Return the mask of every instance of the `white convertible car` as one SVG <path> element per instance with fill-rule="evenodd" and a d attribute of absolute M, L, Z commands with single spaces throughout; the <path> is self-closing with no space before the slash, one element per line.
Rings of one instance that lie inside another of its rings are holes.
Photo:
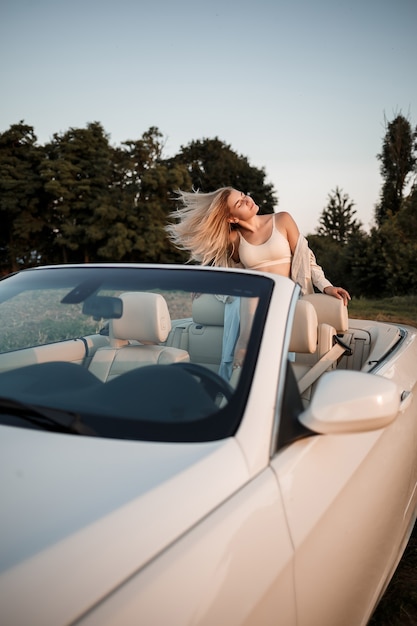
<path fill-rule="evenodd" d="M 399 562 L 415 522 L 417 503 L 417 329 L 349 318 L 340 300 L 319 294 L 300 298 L 299 287 L 288 279 L 269 274 L 191 266 L 147 265 L 69 265 L 23 270 L 0 281 L 0 613 L 2 626 L 138 626 L 267 626 L 365 626 Z M 243 364 L 233 365 L 236 346 Z"/>

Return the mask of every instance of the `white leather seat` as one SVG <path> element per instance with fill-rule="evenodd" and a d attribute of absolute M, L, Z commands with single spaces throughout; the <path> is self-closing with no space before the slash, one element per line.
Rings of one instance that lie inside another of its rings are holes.
<path fill-rule="evenodd" d="M 192 316 L 193 320 L 188 329 L 188 349 L 191 362 L 206 366 L 213 371 L 217 372 L 222 358 L 222 345 L 224 326 L 224 303 L 214 295 L 210 294 L 202 294 L 194 298 L 192 306 Z"/>
<path fill-rule="evenodd" d="M 342 300 L 323 294 L 316 293 L 302 296 L 297 304 L 295 323 L 293 327 L 293 335 L 298 336 L 299 346 L 295 345 L 296 337 L 292 338 L 293 350 L 296 354 L 294 368 L 296 378 L 299 382 L 305 374 L 310 369 L 332 349 L 335 336 L 348 330 L 348 311 Z M 314 388 L 314 384 L 306 389 L 302 395 L 304 401 L 309 401 Z M 330 360 L 328 370 L 336 368 L 336 361 Z M 308 347 L 306 341 L 300 341 L 305 333 L 309 334 Z M 314 322 L 310 306 L 314 308 L 316 324 Z M 314 339 L 316 343 L 315 349 L 311 350 Z M 306 305 L 308 313 L 306 313 Z"/>
<path fill-rule="evenodd" d="M 347 331 L 349 326 L 348 311 L 348 307 L 344 305 L 343 301 L 330 295 L 319 293 L 303 295 L 301 300 L 309 302 L 315 307 L 319 325 L 324 323 L 334 327 L 337 333 L 343 333 Z"/>
<path fill-rule="evenodd" d="M 165 342 L 171 329 L 171 320 L 166 300 L 159 294 L 143 292 L 127 292 L 119 295 L 123 302 L 123 313 L 121 319 L 110 319 L 109 328 L 110 345 L 97 350 L 93 357 L 88 370 L 105 382 L 133 369 L 146 365 L 157 364 L 166 364 L 189 361 L 189 355 L 187 351 L 177 348 L 168 347 L 158 344 Z"/>
<path fill-rule="evenodd" d="M 317 316 L 318 327 L 317 336 L 317 346 L 313 354 L 301 354 L 296 357 L 296 361 L 300 364 L 312 365 L 316 362 L 330 350 L 334 343 L 334 336 L 348 330 L 348 311 L 342 300 L 336 298 L 328 295 L 315 293 L 306 295 L 301 298 L 301 301 L 307 302 L 313 305 Z"/>
<path fill-rule="evenodd" d="M 297 354 L 312 354 L 317 350 L 318 330 L 318 318 L 314 306 L 302 298 L 297 301 L 296 306 L 290 341 L 289 351 Z"/>

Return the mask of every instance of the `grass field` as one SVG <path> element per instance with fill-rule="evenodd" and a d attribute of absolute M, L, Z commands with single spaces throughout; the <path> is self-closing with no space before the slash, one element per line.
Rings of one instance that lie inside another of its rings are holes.
<path fill-rule="evenodd" d="M 349 316 L 353 318 L 370 319 L 379 321 L 396 322 L 414 326 L 417 327 L 417 295 L 387 298 L 376 300 L 371 300 L 363 298 L 353 299 L 349 304 Z"/>
<path fill-rule="evenodd" d="M 417 527 L 415 527 L 406 551 L 394 576 L 388 588 L 369 623 L 369 626 L 417 626 Z M 353 318 L 372 319 L 380 321 L 401 323 L 417 327 L 417 296 L 387 298 L 379 300 L 353 299 L 349 306 L 349 316 Z"/>

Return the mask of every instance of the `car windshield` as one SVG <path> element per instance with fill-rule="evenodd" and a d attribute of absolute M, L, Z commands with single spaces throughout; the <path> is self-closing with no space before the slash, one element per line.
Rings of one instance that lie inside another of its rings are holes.
<path fill-rule="evenodd" d="M 208 441 L 231 436 L 239 426 L 249 392 L 266 313 L 274 283 L 264 276 L 198 267 L 102 265 L 48 267 L 22 271 L 0 281 L 0 424 L 91 436 L 159 441 Z M 241 348 L 238 368 L 233 363 L 237 338 Z"/>

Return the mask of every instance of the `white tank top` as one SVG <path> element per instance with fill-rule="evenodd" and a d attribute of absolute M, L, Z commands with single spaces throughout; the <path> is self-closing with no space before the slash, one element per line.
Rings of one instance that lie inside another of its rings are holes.
<path fill-rule="evenodd" d="M 255 245 L 248 242 L 239 231 L 240 240 L 239 247 L 239 255 L 241 263 L 248 269 L 259 269 L 271 265 L 290 263 L 292 258 L 290 246 L 288 241 L 284 235 L 275 227 L 275 216 L 272 219 L 272 231 L 268 240 L 262 244 Z"/>

